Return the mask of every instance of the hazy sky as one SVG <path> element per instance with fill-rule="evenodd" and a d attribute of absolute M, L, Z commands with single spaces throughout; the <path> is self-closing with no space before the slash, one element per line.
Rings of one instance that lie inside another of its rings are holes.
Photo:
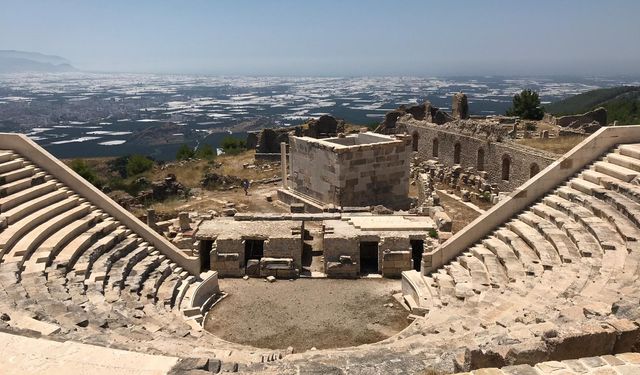
<path fill-rule="evenodd" d="M 513 0 L 402 1 L 398 0 L 211 0 L 207 1 L 117 0 L 0 0 L 0 49 L 14 49 L 61 55 L 83 70 L 110 71 L 274 75 L 359 75 L 552 74 L 602 75 L 640 74 L 640 0 L 545 0 L 533 1 Z"/>

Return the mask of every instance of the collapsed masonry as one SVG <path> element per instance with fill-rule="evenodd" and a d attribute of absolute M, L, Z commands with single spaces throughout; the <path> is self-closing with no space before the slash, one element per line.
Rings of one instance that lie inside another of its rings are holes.
<path fill-rule="evenodd" d="M 345 131 L 345 122 L 328 115 L 324 115 L 316 119 L 311 119 L 301 125 L 295 126 L 275 128 L 266 128 L 259 131 L 252 131 L 247 134 L 246 143 L 246 147 L 250 149 L 255 149 L 256 153 L 256 159 L 265 160 L 279 160 L 280 156 L 280 143 L 284 142 L 288 143 L 290 135 L 317 138 L 325 138 L 334 137 Z"/>

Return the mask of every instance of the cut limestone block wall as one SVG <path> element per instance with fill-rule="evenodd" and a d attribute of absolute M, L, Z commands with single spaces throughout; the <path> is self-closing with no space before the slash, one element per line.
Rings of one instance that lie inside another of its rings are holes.
<path fill-rule="evenodd" d="M 303 241 L 302 237 L 303 225 L 301 221 L 289 220 L 235 220 L 231 218 L 218 218 L 203 222 L 199 227 L 195 235 L 196 239 L 205 242 L 212 242 L 210 253 L 210 269 L 217 271 L 221 277 L 261 276 L 270 275 L 286 278 L 297 277 L 302 266 L 302 253 Z M 247 259 L 245 252 L 246 241 L 262 241 L 262 257 L 258 259 Z M 282 264 L 288 264 L 284 268 Z"/>
<path fill-rule="evenodd" d="M 382 251 L 382 274 L 384 277 L 395 278 L 400 277 L 403 271 L 407 270 L 412 269 L 412 264 L 411 251 L 392 251 L 387 249 Z"/>
<path fill-rule="evenodd" d="M 346 217 L 341 220 L 326 220 L 323 247 L 325 266 L 325 272 L 328 277 L 351 278 L 361 276 L 362 255 L 359 246 L 363 242 L 376 242 L 378 246 L 377 258 L 378 262 L 377 269 L 384 277 L 400 277 L 402 272 L 413 268 L 411 240 L 422 240 L 426 249 L 429 245 L 428 228 L 435 227 L 433 221 L 429 217 L 404 216 L 366 216 Z M 411 228 L 408 224 L 412 218 L 419 221 L 419 225 Z M 387 223 L 385 227 L 373 228 L 382 222 Z"/>
<path fill-rule="evenodd" d="M 316 139 L 305 137 L 290 137 L 290 176 L 292 190 L 327 204 L 346 207 L 382 205 L 392 208 L 408 208 L 410 138 L 402 136 L 394 137 L 370 133 L 361 133 L 340 138 Z"/>
<path fill-rule="evenodd" d="M 483 170 L 487 172 L 488 183 L 497 184 L 500 191 L 511 191 L 525 182 L 539 171 L 551 164 L 559 156 L 506 141 L 499 142 L 485 137 L 473 135 L 467 135 L 450 128 L 424 122 L 408 121 L 404 125 L 414 141 L 414 148 L 420 158 L 425 160 L 434 159 L 447 166 L 459 165 L 464 168 L 471 167 L 478 171 Z"/>

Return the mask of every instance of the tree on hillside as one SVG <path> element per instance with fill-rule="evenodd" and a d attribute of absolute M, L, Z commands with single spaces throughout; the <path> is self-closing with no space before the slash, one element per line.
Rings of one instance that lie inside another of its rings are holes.
<path fill-rule="evenodd" d="M 221 146 L 225 154 L 236 154 L 241 152 L 246 149 L 246 144 L 244 140 L 238 138 L 232 137 L 226 137 L 221 141 Z"/>
<path fill-rule="evenodd" d="M 206 144 L 201 144 L 195 152 L 195 157 L 199 159 L 209 160 L 213 159 L 217 155 L 215 151 L 211 145 L 204 143 Z"/>
<path fill-rule="evenodd" d="M 187 160 L 193 158 L 195 155 L 194 150 L 190 148 L 187 144 L 182 144 L 178 150 L 176 155 L 176 159 L 179 160 Z"/>
<path fill-rule="evenodd" d="M 144 156 L 135 154 L 137 155 L 131 155 L 128 159 L 126 167 L 127 175 L 129 177 L 137 175 L 145 172 L 149 170 L 153 167 L 154 163 L 152 160 Z"/>
<path fill-rule="evenodd" d="M 518 116 L 523 119 L 532 120 L 541 120 L 544 114 L 544 110 L 541 106 L 540 99 L 538 93 L 526 88 L 520 94 L 516 94 L 513 99 L 513 103 L 511 108 L 507 110 L 506 114 L 509 116 Z"/>
<path fill-rule="evenodd" d="M 97 176 L 96 172 L 82 159 L 76 159 L 71 162 L 70 167 L 78 174 L 90 183 L 97 187 L 101 187 L 101 182 Z"/>

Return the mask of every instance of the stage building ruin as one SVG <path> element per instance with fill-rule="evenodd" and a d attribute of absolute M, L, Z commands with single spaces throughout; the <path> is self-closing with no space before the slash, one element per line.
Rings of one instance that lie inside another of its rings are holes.
<path fill-rule="evenodd" d="M 200 253 L 203 266 L 216 271 L 223 277 L 241 277 L 245 275 L 257 277 L 263 277 L 272 276 L 280 278 L 291 278 L 298 277 L 302 264 L 302 234 L 304 230 L 303 222 L 287 220 L 283 221 L 257 220 L 246 221 L 236 220 L 232 218 L 218 218 L 203 222 L 198 229 L 196 237 L 200 242 Z"/>
<path fill-rule="evenodd" d="M 380 205 L 394 209 L 406 209 L 410 206 L 408 197 L 410 166 L 410 137 L 401 135 L 391 136 L 367 132 L 324 139 L 290 136 L 289 147 L 289 186 L 285 176 L 283 189 L 279 191 L 279 198 L 287 203 L 296 202 L 305 202 L 308 210 L 323 211 L 329 205 L 340 207 L 358 207 Z M 287 172 L 285 159 L 283 163 L 283 175 Z"/>

